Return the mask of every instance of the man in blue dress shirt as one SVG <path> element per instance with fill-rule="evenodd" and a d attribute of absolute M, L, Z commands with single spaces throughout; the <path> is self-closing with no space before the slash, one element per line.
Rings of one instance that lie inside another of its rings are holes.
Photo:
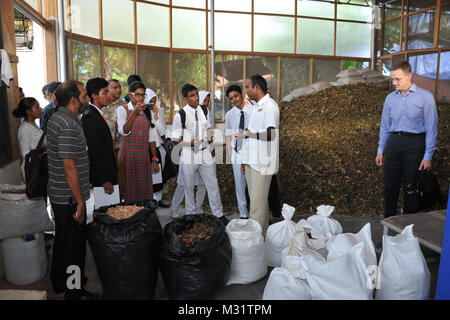
<path fill-rule="evenodd" d="M 427 170 L 431 168 L 431 162 L 436 146 L 438 116 L 433 94 L 412 82 L 412 75 L 411 66 L 406 60 L 392 68 L 390 77 L 396 90 L 387 96 L 383 108 L 380 130 L 378 149 L 376 159 L 376 166 L 384 166 L 384 174 L 385 188 L 384 192 L 385 202 L 385 217 L 396 215 L 397 204 L 402 178 L 404 191 L 407 185 L 414 182 L 417 170 Z M 408 202 L 404 202 L 403 213 L 411 212 Z"/>

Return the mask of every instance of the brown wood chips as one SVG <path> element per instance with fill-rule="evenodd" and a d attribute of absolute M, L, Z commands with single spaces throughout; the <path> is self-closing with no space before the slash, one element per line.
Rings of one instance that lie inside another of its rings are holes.
<path fill-rule="evenodd" d="M 120 206 L 113 207 L 108 209 L 106 213 L 113 218 L 117 220 L 121 220 L 129 218 L 144 208 L 139 206 L 133 205 L 124 206 L 122 205 L 118 205 Z"/>
<path fill-rule="evenodd" d="M 191 222 L 186 225 L 184 230 L 181 230 L 178 234 L 179 239 L 181 240 L 186 247 L 196 244 L 203 240 L 209 240 L 213 234 L 214 230 L 214 226 L 212 220 L 204 220 L 206 221 Z"/>

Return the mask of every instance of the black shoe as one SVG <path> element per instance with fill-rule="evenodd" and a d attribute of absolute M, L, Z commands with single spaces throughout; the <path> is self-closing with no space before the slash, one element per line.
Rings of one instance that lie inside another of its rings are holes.
<path fill-rule="evenodd" d="M 65 300 L 102 300 L 103 298 L 103 294 L 98 294 L 92 293 L 86 290 L 82 289 L 83 290 L 75 290 L 75 292 L 73 293 L 66 293 L 65 296 Z"/>
<path fill-rule="evenodd" d="M 158 203 L 159 206 L 163 208 L 169 208 L 170 206 L 170 204 L 162 200 L 161 199 Z"/>
<path fill-rule="evenodd" d="M 229 219 L 227 219 L 224 215 L 222 216 L 219 218 L 218 218 L 224 225 L 225 226 L 230 222 Z"/>
<path fill-rule="evenodd" d="M 249 219 L 249 217 L 240 217 L 240 219 Z"/>

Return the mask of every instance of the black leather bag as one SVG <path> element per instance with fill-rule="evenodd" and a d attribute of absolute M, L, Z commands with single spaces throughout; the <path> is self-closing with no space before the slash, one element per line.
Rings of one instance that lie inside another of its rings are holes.
<path fill-rule="evenodd" d="M 416 173 L 416 177 L 414 183 L 407 186 L 405 194 L 406 199 L 405 213 L 415 213 L 423 210 L 428 208 L 437 203 L 442 204 L 442 195 L 439 188 L 439 184 L 436 176 L 429 170 L 421 170 Z"/>
<path fill-rule="evenodd" d="M 48 172 L 48 166 L 47 153 L 42 146 L 45 135 L 45 133 L 43 133 L 36 148 L 30 151 L 25 157 L 25 166 L 24 166 L 26 185 L 26 195 L 30 198 L 47 197 Z"/>

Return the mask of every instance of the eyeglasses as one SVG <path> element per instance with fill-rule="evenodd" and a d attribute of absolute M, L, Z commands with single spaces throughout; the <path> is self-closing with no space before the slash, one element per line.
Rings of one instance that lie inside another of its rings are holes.
<path fill-rule="evenodd" d="M 136 97 L 144 97 L 144 98 L 148 95 L 146 93 L 142 94 L 136 93 L 129 93 L 132 95 Z"/>

